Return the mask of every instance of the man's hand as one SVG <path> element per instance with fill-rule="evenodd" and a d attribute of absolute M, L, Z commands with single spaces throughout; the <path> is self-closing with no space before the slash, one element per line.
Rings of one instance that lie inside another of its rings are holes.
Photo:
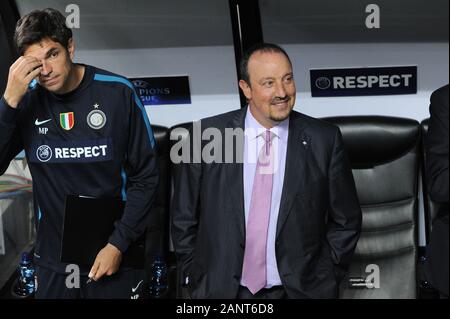
<path fill-rule="evenodd" d="M 117 272 L 119 268 L 122 258 L 122 254 L 120 250 L 114 246 L 108 243 L 98 254 L 93 265 L 89 274 L 89 278 L 95 281 L 99 280 L 103 275 L 110 276 Z"/>
<path fill-rule="evenodd" d="M 8 80 L 6 89 L 4 94 L 4 98 L 8 105 L 14 108 L 16 108 L 23 97 L 27 91 L 29 83 L 41 73 L 42 69 L 42 64 L 36 58 L 28 56 L 27 57 L 21 56 L 13 63 L 9 70 Z"/>

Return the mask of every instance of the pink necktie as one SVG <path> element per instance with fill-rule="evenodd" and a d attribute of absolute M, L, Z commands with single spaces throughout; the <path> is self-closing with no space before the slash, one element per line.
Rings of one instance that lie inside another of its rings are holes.
<path fill-rule="evenodd" d="M 270 213 L 273 181 L 273 157 L 271 153 L 271 132 L 266 129 L 265 136 L 265 144 L 262 148 L 259 154 L 253 185 L 251 201 L 246 230 L 246 240 L 242 276 L 242 283 L 254 294 L 266 286 L 266 256 L 267 240 L 269 220 Z"/>

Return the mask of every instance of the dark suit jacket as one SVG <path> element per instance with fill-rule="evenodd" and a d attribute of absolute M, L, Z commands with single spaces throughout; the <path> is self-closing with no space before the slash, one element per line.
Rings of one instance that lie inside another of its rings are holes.
<path fill-rule="evenodd" d="M 449 183 L 449 86 L 447 85 L 433 92 L 431 97 L 429 129 L 426 142 L 427 148 L 426 176 L 429 194 L 433 201 L 441 204 L 441 207 L 434 221 L 429 244 L 427 248 L 428 263 L 427 266 L 428 277 L 432 285 L 448 296 L 449 292 Z"/>
<path fill-rule="evenodd" d="M 276 255 L 279 272 L 284 288 L 290 298 L 333 298 L 338 296 L 338 284 L 345 274 L 359 237 L 361 224 L 361 212 L 349 163 L 343 145 L 339 129 L 332 125 L 293 111 L 290 116 L 289 134 L 284 182 L 276 233 Z M 241 277 L 245 245 L 245 223 L 243 185 L 243 163 L 181 164 L 175 178 L 175 192 L 172 210 L 172 232 L 177 258 L 183 274 L 189 277 L 189 291 L 192 298 L 236 298 Z M 247 108 L 202 120 L 202 130 L 211 127 L 218 128 L 223 133 L 226 128 L 243 128 Z"/>

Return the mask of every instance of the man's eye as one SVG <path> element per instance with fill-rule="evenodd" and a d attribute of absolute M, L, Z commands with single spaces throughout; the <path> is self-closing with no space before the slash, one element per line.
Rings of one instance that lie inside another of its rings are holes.
<path fill-rule="evenodd" d="M 54 52 L 52 53 L 51 53 L 50 57 L 52 58 L 56 58 L 58 56 L 58 52 Z"/>
<path fill-rule="evenodd" d="M 271 87 L 273 85 L 273 81 L 266 81 L 268 82 L 264 82 L 263 85 L 266 87 Z"/>

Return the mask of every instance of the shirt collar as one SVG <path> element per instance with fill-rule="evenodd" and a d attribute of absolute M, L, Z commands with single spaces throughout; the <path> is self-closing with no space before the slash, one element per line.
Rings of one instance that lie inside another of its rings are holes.
<path fill-rule="evenodd" d="M 269 130 L 276 135 L 279 139 L 286 143 L 287 143 L 288 138 L 289 124 L 289 116 L 288 118 L 284 120 Z M 250 106 L 248 106 L 247 109 L 245 121 L 245 129 L 251 129 L 256 131 L 254 132 L 260 133 L 264 132 L 266 129 L 255 119 L 250 110 Z"/>

